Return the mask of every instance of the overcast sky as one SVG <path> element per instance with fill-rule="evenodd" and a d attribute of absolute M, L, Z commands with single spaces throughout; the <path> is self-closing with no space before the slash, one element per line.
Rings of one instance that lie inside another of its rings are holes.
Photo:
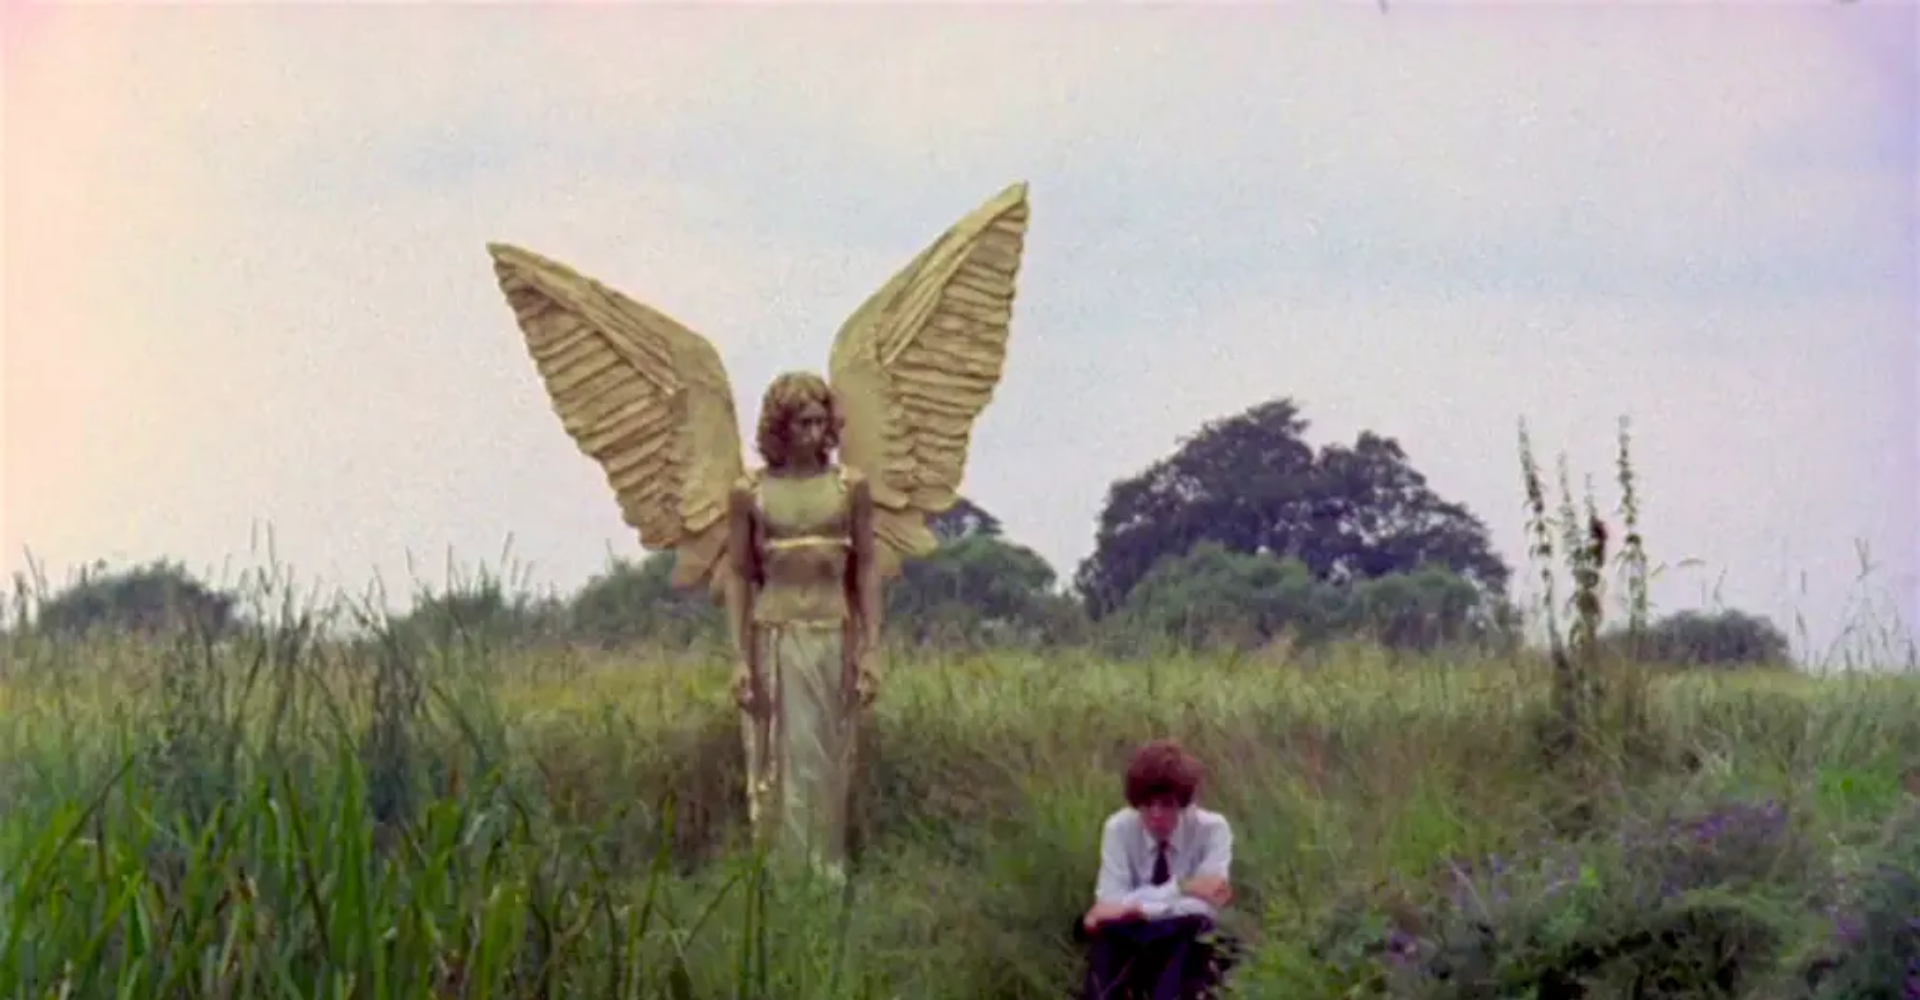
<path fill-rule="evenodd" d="M 1524 553 L 1515 422 L 1526 417 L 1547 462 L 1563 449 L 1608 502 L 1616 418 L 1634 420 L 1653 558 L 1704 561 L 1655 591 L 1666 609 L 1718 598 L 1833 637 L 1863 597 L 1916 618 L 1916 509 L 1920 509 L 1916 275 L 1915 16 L 1913 5 L 1458 5 L 1330 8 L 565 9 L 353 6 L 6 9 L 4 564 L 13 571 L 32 553 L 59 580 L 76 562 L 176 556 L 198 571 L 247 563 L 254 526 L 272 525 L 280 558 L 304 579 L 349 584 L 439 577 L 446 560 L 499 567 L 504 542 L 535 583 L 570 588 L 636 546 L 599 474 L 554 419 L 490 269 L 484 242 L 503 239 L 563 260 L 687 322 L 720 346 L 750 422 L 767 379 L 787 367 L 821 367 L 840 319 L 937 233 L 1008 182 L 1030 181 L 1033 214 L 1008 370 L 976 434 L 965 490 L 1067 575 L 1088 552 L 1107 485 L 1164 455 L 1202 423 L 1281 394 L 1302 404 L 1316 444 L 1371 428 L 1399 438 L 1438 490 L 1481 514 L 1516 567 Z M 1870 587 L 1856 586 L 1862 545 L 1876 563 Z"/>

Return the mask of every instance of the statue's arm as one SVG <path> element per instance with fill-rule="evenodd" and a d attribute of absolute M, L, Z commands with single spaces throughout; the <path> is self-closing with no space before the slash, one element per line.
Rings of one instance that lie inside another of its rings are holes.
<path fill-rule="evenodd" d="M 755 543 L 756 516 L 753 492 L 744 482 L 732 488 L 729 503 L 729 537 L 726 557 L 732 561 L 733 579 L 727 591 L 728 622 L 741 667 L 757 682 L 760 668 L 754 656 L 757 645 L 753 640 L 753 618 L 755 597 L 761 578 L 758 549 Z"/>
<path fill-rule="evenodd" d="M 880 640 L 882 607 L 877 545 L 874 527 L 874 503 L 869 482 L 863 476 L 852 479 L 849 493 L 850 511 L 852 570 L 850 577 L 852 605 L 858 616 L 861 640 L 868 650 L 878 649 Z"/>

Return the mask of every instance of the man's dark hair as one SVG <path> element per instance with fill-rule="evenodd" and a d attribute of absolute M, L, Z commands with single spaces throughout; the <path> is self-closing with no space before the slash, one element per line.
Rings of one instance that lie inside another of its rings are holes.
<path fill-rule="evenodd" d="M 1125 776 L 1125 795 L 1127 803 L 1137 809 L 1156 801 L 1172 799 L 1182 808 L 1191 805 L 1201 782 L 1202 770 L 1199 761 L 1170 738 L 1147 743 L 1135 752 Z"/>

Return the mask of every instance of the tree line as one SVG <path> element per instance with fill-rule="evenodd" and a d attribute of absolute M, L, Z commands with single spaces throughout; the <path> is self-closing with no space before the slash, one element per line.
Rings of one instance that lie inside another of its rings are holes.
<path fill-rule="evenodd" d="M 1098 522 L 1094 550 L 1065 582 L 1037 552 L 1007 537 L 999 518 L 966 498 L 932 522 L 941 546 L 931 556 L 909 563 L 887 591 L 887 621 L 894 640 L 910 646 L 958 648 L 1100 645 L 1119 651 L 1163 647 L 1252 650 L 1280 641 L 1308 649 L 1341 639 L 1367 639 L 1394 650 L 1418 651 L 1450 646 L 1513 648 L 1520 644 L 1525 614 L 1508 593 L 1514 572 L 1494 550 L 1485 522 L 1462 505 L 1438 496 L 1395 439 L 1372 431 L 1315 449 L 1305 438 L 1310 425 L 1292 399 L 1278 398 L 1205 425 L 1167 456 L 1109 488 Z M 673 556 L 657 553 L 614 563 L 570 596 L 533 597 L 492 579 L 421 596 L 393 627 L 426 631 L 479 633 L 500 641 L 552 640 L 611 648 L 643 644 L 683 646 L 723 639 L 724 620 L 703 593 L 681 593 L 668 586 Z M 189 623 L 216 634 L 240 623 L 238 594 L 207 585 L 170 561 L 124 570 L 98 570 L 39 602 L 23 627 L 66 636 L 99 628 L 149 634 Z M 1729 609 L 1681 612 L 1652 622 L 1634 636 L 1638 657 L 1678 664 L 1778 664 L 1790 661 L 1789 642 L 1774 622 Z"/>

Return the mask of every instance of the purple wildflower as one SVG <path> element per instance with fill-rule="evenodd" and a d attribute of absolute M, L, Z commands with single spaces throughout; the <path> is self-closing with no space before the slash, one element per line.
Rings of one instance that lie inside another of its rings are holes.
<path fill-rule="evenodd" d="M 1851 947 L 1861 944 L 1865 934 L 1865 925 L 1859 918 L 1843 911 L 1837 906 L 1828 906 L 1828 912 L 1833 922 L 1836 934 L 1843 943 Z"/>
<path fill-rule="evenodd" d="M 1417 958 L 1418 944 L 1414 937 L 1403 930 L 1396 929 L 1390 933 L 1386 945 L 1388 953 L 1395 962 L 1403 965 L 1412 962 Z"/>

